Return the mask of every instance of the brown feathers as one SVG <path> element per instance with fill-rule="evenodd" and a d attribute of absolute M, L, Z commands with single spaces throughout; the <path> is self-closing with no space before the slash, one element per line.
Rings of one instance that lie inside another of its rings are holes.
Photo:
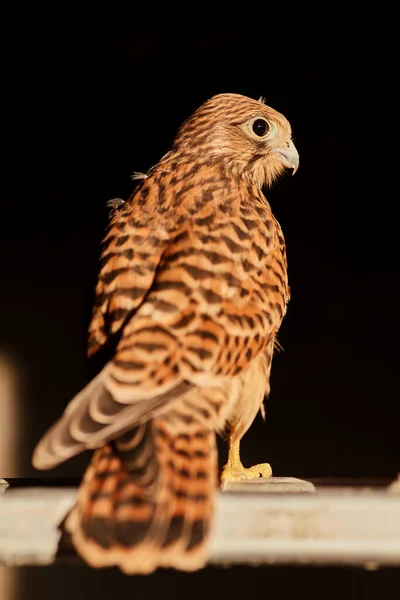
<path fill-rule="evenodd" d="M 74 543 L 93 567 L 117 565 L 126 573 L 149 573 L 159 566 L 171 566 L 184 570 L 192 570 L 203 566 L 205 558 L 205 548 L 203 542 L 209 531 L 212 515 L 212 498 L 216 480 L 216 471 L 208 467 L 216 462 L 215 435 L 210 431 L 199 427 L 191 434 L 171 434 L 162 419 L 155 419 L 120 438 L 117 442 L 97 450 L 80 489 L 78 503 L 69 516 L 66 525 L 67 530 L 71 531 Z"/>
<path fill-rule="evenodd" d="M 78 503 L 67 523 L 79 553 L 93 566 L 117 564 L 126 572 L 150 572 L 158 566 L 172 566 L 182 569 L 200 568 L 206 560 L 205 544 L 210 527 L 216 471 L 215 431 L 223 431 L 226 422 L 240 439 L 250 425 L 268 389 L 274 339 L 286 310 L 289 294 L 284 236 L 261 189 L 287 168 L 298 169 L 298 156 L 292 142 L 290 125 L 283 116 L 261 102 L 233 94 L 221 94 L 204 103 L 181 127 L 170 151 L 146 175 L 138 178 L 130 200 L 113 204 L 112 220 L 104 241 L 94 309 L 89 332 L 89 356 L 108 345 L 116 350 L 100 374 L 72 400 L 59 422 L 48 432 L 35 450 L 34 463 L 38 468 L 49 468 L 87 448 L 98 448 L 82 483 Z"/>

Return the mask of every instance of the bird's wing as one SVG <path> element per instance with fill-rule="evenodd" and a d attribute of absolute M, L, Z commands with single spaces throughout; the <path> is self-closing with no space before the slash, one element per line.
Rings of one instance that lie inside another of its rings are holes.
<path fill-rule="evenodd" d="M 94 448 L 133 426 L 163 412 L 177 399 L 181 402 L 189 392 L 193 398 L 193 386 L 206 387 L 219 386 L 222 379 L 240 374 L 268 343 L 280 325 L 286 302 L 281 283 L 285 275 L 283 267 L 276 263 L 280 255 L 276 239 L 268 235 L 268 228 L 273 229 L 270 212 L 258 208 L 227 220 L 225 212 L 233 200 L 222 185 L 201 195 L 203 201 L 197 203 L 195 219 L 184 218 L 188 208 L 183 200 L 172 212 L 176 223 L 182 223 L 171 234 L 158 225 L 162 220 L 159 215 L 151 216 L 152 211 L 145 211 L 144 215 L 150 215 L 144 223 L 143 212 L 133 204 L 122 209 L 114 220 L 106 241 L 97 291 L 97 300 L 90 331 L 91 352 L 95 351 L 113 335 L 121 334 L 114 356 L 99 375 L 71 401 L 64 414 L 41 442 L 35 453 L 34 464 L 42 468 L 49 468 L 88 447 Z M 215 198 L 219 193 L 227 205 L 221 202 L 217 211 Z"/>
<path fill-rule="evenodd" d="M 113 217 L 103 244 L 101 262 L 91 323 L 89 327 L 88 355 L 92 356 L 105 346 L 115 346 L 123 333 L 124 327 L 144 301 L 153 283 L 163 253 L 170 242 L 168 234 L 143 207 L 142 197 L 148 196 L 140 190 L 122 206 L 114 207 Z M 177 385 L 166 393 L 155 394 L 138 404 L 135 396 L 129 404 L 117 402 L 107 388 L 110 368 L 109 362 L 94 379 L 70 401 L 63 415 L 46 434 L 35 449 L 33 464 L 39 468 L 50 468 L 89 447 L 96 447 L 123 430 L 125 423 L 139 422 L 145 415 L 147 419 L 159 405 L 179 395 L 188 384 Z"/>
<path fill-rule="evenodd" d="M 89 328 L 88 355 L 92 356 L 104 346 L 115 341 L 122 333 L 124 324 L 134 313 L 143 301 L 152 285 L 162 254 L 169 242 L 168 233 L 147 214 L 137 200 L 141 198 L 140 193 L 115 211 L 107 234 L 103 243 L 100 271 L 96 288 L 96 293 L 91 322 Z"/>

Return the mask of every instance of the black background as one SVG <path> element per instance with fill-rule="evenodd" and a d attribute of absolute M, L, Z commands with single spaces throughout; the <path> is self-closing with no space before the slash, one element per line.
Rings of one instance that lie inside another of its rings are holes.
<path fill-rule="evenodd" d="M 83 24 L 79 15 L 48 14 L 31 21 L 6 23 L 3 77 L 4 118 L 0 254 L 1 258 L 0 351 L 15 363 L 23 403 L 24 425 L 19 474 L 26 477 L 36 476 L 29 459 L 35 442 L 89 377 L 85 345 L 101 240 L 107 220 L 106 201 L 114 197 L 127 198 L 132 188 L 131 172 L 147 170 L 167 151 L 178 126 L 199 104 L 218 92 L 235 92 L 257 98 L 261 96 L 290 120 L 300 157 L 300 172 L 281 180 L 267 195 L 286 237 L 292 298 L 279 338 L 285 351 L 275 356 L 266 424 L 259 417 L 242 445 L 245 464 L 269 460 L 277 476 L 393 478 L 400 468 L 398 348 L 400 287 L 398 273 L 398 194 L 390 181 L 398 160 L 392 97 L 394 86 L 393 54 L 389 46 L 391 14 L 337 12 L 326 5 L 324 10 L 246 7 L 245 14 L 214 14 L 197 4 L 190 15 L 160 17 L 151 5 L 142 14 L 126 16 L 125 27 L 99 26 L 94 20 Z M 354 599 L 383 584 L 390 599 L 394 572 L 367 574 L 355 571 L 267 569 L 235 569 L 229 572 L 209 569 L 193 578 L 210 591 L 222 584 L 229 595 L 254 580 L 274 590 L 302 587 L 310 592 L 341 574 L 344 588 L 354 585 Z M 83 455 L 45 475 L 50 477 L 80 476 L 90 456 Z M 159 595 L 164 585 L 191 585 L 186 576 L 167 574 L 153 576 L 148 592 Z M 40 570 L 27 570 L 20 581 L 29 582 L 46 577 Z M 100 590 L 89 597 L 102 597 Z"/>

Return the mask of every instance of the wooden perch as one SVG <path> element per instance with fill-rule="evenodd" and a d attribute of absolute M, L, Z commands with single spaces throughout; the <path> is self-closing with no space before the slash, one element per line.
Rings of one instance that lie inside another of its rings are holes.
<path fill-rule="evenodd" d="M 210 545 L 209 563 L 218 564 L 334 564 L 363 565 L 368 568 L 375 568 L 381 565 L 400 565 L 400 496 L 392 491 L 363 488 L 315 488 L 311 483 L 289 478 L 273 478 L 226 486 L 224 493 L 217 493 L 214 529 Z M 15 489 L 11 486 L 0 497 L 0 562 L 10 565 L 33 564 L 48 564 L 71 556 L 67 546 L 61 543 L 59 525 L 76 500 L 76 489 L 43 487 Z"/>

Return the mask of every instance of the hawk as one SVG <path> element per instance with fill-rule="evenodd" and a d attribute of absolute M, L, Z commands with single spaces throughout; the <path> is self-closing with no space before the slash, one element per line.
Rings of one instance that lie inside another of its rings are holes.
<path fill-rule="evenodd" d="M 89 357 L 108 347 L 112 356 L 97 376 L 70 402 L 60 420 L 47 432 L 34 451 L 33 464 L 37 469 L 49 469 L 87 449 L 96 449 L 79 489 L 78 501 L 65 522 L 78 553 L 93 567 L 116 565 L 126 573 L 149 573 L 161 566 L 193 571 L 205 565 L 217 476 L 216 433 L 229 432 L 229 453 L 222 480 L 238 480 L 271 475 L 270 465 L 257 465 L 247 470 L 240 461 L 239 445 L 269 392 L 269 377 L 276 335 L 285 314 L 289 293 L 284 236 L 263 192 L 286 169 L 297 170 L 299 162 L 288 119 L 261 101 L 234 94 L 220 94 L 203 103 L 181 126 L 169 152 L 139 180 L 128 201 L 117 201 L 104 242 L 92 319 L 89 330 Z"/>

